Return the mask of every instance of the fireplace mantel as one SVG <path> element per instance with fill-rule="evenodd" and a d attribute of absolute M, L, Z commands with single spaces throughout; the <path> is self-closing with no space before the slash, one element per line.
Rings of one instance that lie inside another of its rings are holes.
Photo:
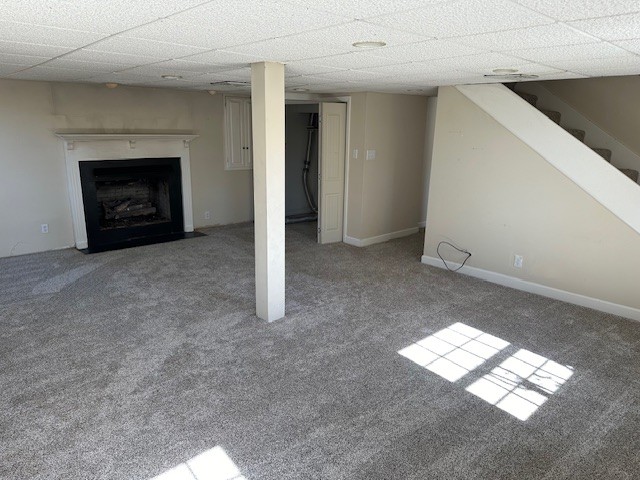
<path fill-rule="evenodd" d="M 88 247 L 86 224 L 79 167 L 79 162 L 84 161 L 117 160 L 126 160 L 140 158 L 156 158 L 179 157 L 181 165 L 184 224 L 184 232 L 190 232 L 194 231 L 190 163 L 190 142 L 196 139 L 199 135 L 183 134 L 153 134 L 111 133 L 107 134 L 85 133 L 56 133 L 55 135 L 64 141 L 66 147 L 65 151 L 69 197 L 73 222 L 75 243 L 76 248 L 83 249 Z"/>
<path fill-rule="evenodd" d="M 135 149 L 135 145 L 138 140 L 177 141 L 175 140 L 183 141 L 186 148 L 190 142 L 198 137 L 198 135 L 170 134 L 128 134 L 124 133 L 120 134 L 99 134 L 77 133 L 56 133 L 56 136 L 64 140 L 68 150 L 73 150 L 76 142 L 116 141 L 126 141 L 134 144 L 130 147 Z"/>

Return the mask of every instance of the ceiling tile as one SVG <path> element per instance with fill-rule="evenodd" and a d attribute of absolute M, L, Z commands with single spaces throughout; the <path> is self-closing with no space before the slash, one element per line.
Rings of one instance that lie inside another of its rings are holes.
<path fill-rule="evenodd" d="M 70 59 L 65 57 L 48 61 L 46 66 L 52 68 L 62 68 L 82 71 L 87 73 L 106 72 L 112 72 L 121 70 L 127 67 L 126 65 L 109 63 L 79 61 Z"/>
<path fill-rule="evenodd" d="M 497 53 L 487 53 L 480 55 L 471 55 L 467 56 L 432 60 L 426 63 L 432 67 L 441 70 L 449 69 L 453 71 L 466 71 L 490 73 L 493 69 L 502 68 L 515 68 L 528 62 L 505 55 Z"/>
<path fill-rule="evenodd" d="M 552 23 L 552 19 L 506 0 L 461 0 L 453 2 L 433 5 L 417 10 L 378 17 L 367 21 L 397 29 L 416 33 L 431 37 L 445 38 L 533 26 Z"/>
<path fill-rule="evenodd" d="M 634 39 L 636 40 L 615 41 L 614 44 L 632 53 L 640 55 L 640 39 Z"/>
<path fill-rule="evenodd" d="M 39 64 L 49 60 L 49 57 L 44 57 L 25 55 L 20 55 L 0 53 L 0 63 L 4 64 L 21 65 L 25 65 L 29 66 Z"/>
<path fill-rule="evenodd" d="M 238 2 L 230 2 L 226 0 L 215 0 L 201 7 L 196 8 L 163 21 L 144 26 L 127 32 L 127 36 L 182 44 L 214 49 L 219 49 L 302 32 L 347 22 L 346 18 L 289 4 L 265 0 Z"/>
<path fill-rule="evenodd" d="M 589 77 L 596 77 L 619 76 L 631 76 L 640 75 L 640 69 L 636 68 L 626 67 L 619 68 L 603 69 L 600 70 L 592 69 L 588 72 L 574 72 L 580 76 Z M 572 77 L 566 76 L 561 76 L 563 77 L 558 77 L 563 79 Z"/>
<path fill-rule="evenodd" d="M 285 76 L 290 78 L 299 76 L 304 75 L 314 75 L 318 74 L 331 72 L 339 69 L 325 66 L 321 66 L 310 63 L 310 61 L 302 61 L 296 62 L 289 63 L 285 65 Z"/>
<path fill-rule="evenodd" d="M 596 43 L 559 46 L 551 46 L 542 48 L 528 49 L 508 51 L 504 53 L 531 61 L 542 63 L 555 64 L 559 62 L 577 60 L 591 60 L 601 58 L 625 56 L 631 55 L 628 51 L 605 42 L 600 42 Z"/>
<path fill-rule="evenodd" d="M 288 0 L 288 2 L 318 10 L 335 14 L 354 19 L 361 19 L 369 17 L 373 17 L 417 8 L 432 4 L 442 3 L 449 0 L 383 0 L 372 2 L 368 0 L 351 0 L 347 2 L 343 0 Z"/>
<path fill-rule="evenodd" d="M 76 30 L 80 30 L 112 34 L 161 18 L 186 9 L 202 2 L 202 0 L 181 0 L 177 2 L 173 0 L 84 0 L 80 1 L 66 0 L 0 0 L 0 18 L 11 21 Z"/>
<path fill-rule="evenodd" d="M 263 58 L 258 56 L 248 55 L 222 50 L 214 50 L 185 57 L 181 57 L 181 59 L 191 61 L 208 64 L 225 64 L 230 65 L 245 66 L 255 62 L 263 61 Z"/>
<path fill-rule="evenodd" d="M 599 17 L 636 12 L 640 9 L 637 0 L 570 0 L 514 0 L 515 2 L 549 16 L 558 20 L 572 20 Z"/>
<path fill-rule="evenodd" d="M 195 47 L 141 39 L 137 39 L 115 36 L 104 40 L 91 46 L 91 50 L 114 53 L 117 53 L 167 59 L 177 58 L 204 52 L 206 49 Z"/>
<path fill-rule="evenodd" d="M 216 66 L 209 66 L 201 64 L 197 64 L 192 62 L 179 62 L 174 60 L 174 61 L 161 62 L 137 67 L 129 68 L 123 71 L 129 73 L 153 76 L 159 78 L 163 75 L 179 76 L 184 78 L 188 78 L 198 76 L 204 73 L 210 73 L 215 70 Z"/>
<path fill-rule="evenodd" d="M 132 84 L 138 84 L 142 82 L 150 82 L 158 80 L 157 76 L 151 76 L 147 75 L 135 74 L 126 71 L 124 72 L 100 73 L 85 77 L 92 82 L 107 83 Z"/>
<path fill-rule="evenodd" d="M 348 81 L 362 81 L 366 82 L 369 78 L 373 81 L 376 76 L 381 77 L 385 75 L 381 73 L 377 73 L 359 70 L 340 70 L 338 71 L 315 75 L 313 77 L 321 81 L 323 78 L 328 80 L 341 82 Z"/>
<path fill-rule="evenodd" d="M 140 65 L 156 62 L 160 59 L 156 57 L 152 57 L 137 55 L 132 55 L 121 53 L 99 51 L 88 49 L 79 49 L 65 55 L 64 58 L 70 60 L 105 63 L 114 63 L 124 65 Z"/>
<path fill-rule="evenodd" d="M 640 56 L 630 55 L 626 57 L 615 57 L 600 59 L 594 61 L 587 59 L 568 61 L 563 62 L 563 67 L 567 70 L 589 75 L 596 74 L 600 71 L 607 70 L 621 70 L 628 71 L 629 74 L 636 73 L 640 73 Z"/>
<path fill-rule="evenodd" d="M 79 81 L 87 77 L 87 72 L 83 71 L 67 69 L 53 68 L 45 66 L 37 66 L 15 73 L 8 78 L 32 80 L 63 81 Z"/>
<path fill-rule="evenodd" d="M 0 63 L 0 76 L 8 75 L 17 71 L 25 68 L 25 66 L 23 65 L 11 64 Z"/>
<path fill-rule="evenodd" d="M 23 43 L 8 41 L 0 41 L 0 52 L 8 54 L 25 55 L 48 57 L 51 58 L 63 54 L 72 50 L 70 47 L 59 47 L 28 43 Z"/>
<path fill-rule="evenodd" d="M 193 81 L 201 81 L 216 82 L 233 81 L 250 82 L 251 78 L 251 68 L 247 67 L 243 68 L 221 72 L 209 73 L 203 74 L 191 79 Z"/>
<path fill-rule="evenodd" d="M 369 67 L 373 67 L 398 64 L 401 63 L 406 63 L 409 61 L 395 60 L 391 58 L 371 56 L 365 53 L 354 52 L 350 53 L 312 59 L 303 61 L 304 63 L 327 67 L 330 67 L 344 69 L 365 69 Z"/>
<path fill-rule="evenodd" d="M 435 66 L 427 62 L 424 63 L 420 62 L 416 62 L 412 63 L 408 63 L 396 65 L 379 67 L 374 67 L 367 69 L 367 71 L 381 74 L 389 76 L 395 76 L 400 77 L 409 75 L 412 76 L 426 77 L 441 74 L 447 73 L 451 71 L 450 67 Z"/>
<path fill-rule="evenodd" d="M 623 15 L 570 22 L 569 25 L 602 39 L 607 41 L 634 39 L 640 38 L 640 12 L 635 14 Z"/>
<path fill-rule="evenodd" d="M 362 51 L 351 44 L 360 41 L 384 41 L 390 46 L 416 42 L 426 40 L 423 36 L 395 31 L 382 26 L 374 25 L 359 21 L 355 21 L 350 23 L 296 35 L 259 42 L 229 49 L 234 52 L 252 55 L 268 60 L 285 62 L 358 51 Z"/>
<path fill-rule="evenodd" d="M 523 49 L 546 47 L 577 44 L 593 43 L 598 40 L 591 36 L 577 31 L 563 24 L 552 24 L 522 29 L 513 30 L 483 34 L 457 38 L 454 41 L 461 44 L 489 50 L 500 51 L 507 51 L 512 50 L 516 47 Z"/>
<path fill-rule="evenodd" d="M 391 47 L 386 47 L 370 51 L 372 55 L 391 58 L 399 62 L 422 61 L 441 58 L 446 58 L 484 53 L 483 50 L 478 49 L 471 46 L 463 45 L 446 40 L 429 40 L 429 41 Z"/>
<path fill-rule="evenodd" d="M 0 21 L 0 40 L 5 41 L 12 42 L 33 43 L 51 46 L 77 48 L 98 40 L 105 35 L 89 32 L 24 24 L 4 21 Z"/>

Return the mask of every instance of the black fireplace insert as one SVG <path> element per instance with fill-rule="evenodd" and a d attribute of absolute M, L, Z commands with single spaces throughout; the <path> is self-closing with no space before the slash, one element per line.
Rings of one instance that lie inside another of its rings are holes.
<path fill-rule="evenodd" d="M 182 197 L 182 182 L 179 158 L 143 158 L 139 159 L 95 161 L 83 161 L 79 162 L 89 252 L 95 252 L 185 238 L 184 227 Z"/>

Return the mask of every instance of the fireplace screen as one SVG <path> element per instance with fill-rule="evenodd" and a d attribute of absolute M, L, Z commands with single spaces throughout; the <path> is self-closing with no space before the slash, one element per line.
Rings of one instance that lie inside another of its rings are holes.
<path fill-rule="evenodd" d="M 169 198 L 169 187 L 167 179 L 140 178 L 136 179 L 104 181 L 96 182 L 97 199 L 102 209 L 100 221 L 100 228 L 104 229 L 119 228 L 141 225 L 145 225 L 171 221 L 171 214 Z"/>
<path fill-rule="evenodd" d="M 159 158 L 155 159 L 144 159 L 93 161 L 80 162 L 80 171 L 89 250 L 108 249 L 109 245 L 117 246 L 125 242 L 137 241 L 143 238 L 149 239 L 179 233 L 184 233 L 180 163 L 178 158 Z"/>

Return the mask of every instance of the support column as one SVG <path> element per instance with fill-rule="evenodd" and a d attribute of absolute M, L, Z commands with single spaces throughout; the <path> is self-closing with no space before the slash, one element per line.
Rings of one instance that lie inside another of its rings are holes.
<path fill-rule="evenodd" d="M 257 316 L 270 322 L 284 317 L 285 313 L 285 110 L 284 87 L 284 65 L 278 63 L 262 62 L 252 64 L 251 82 L 252 110 L 254 196 L 256 308 Z"/>

